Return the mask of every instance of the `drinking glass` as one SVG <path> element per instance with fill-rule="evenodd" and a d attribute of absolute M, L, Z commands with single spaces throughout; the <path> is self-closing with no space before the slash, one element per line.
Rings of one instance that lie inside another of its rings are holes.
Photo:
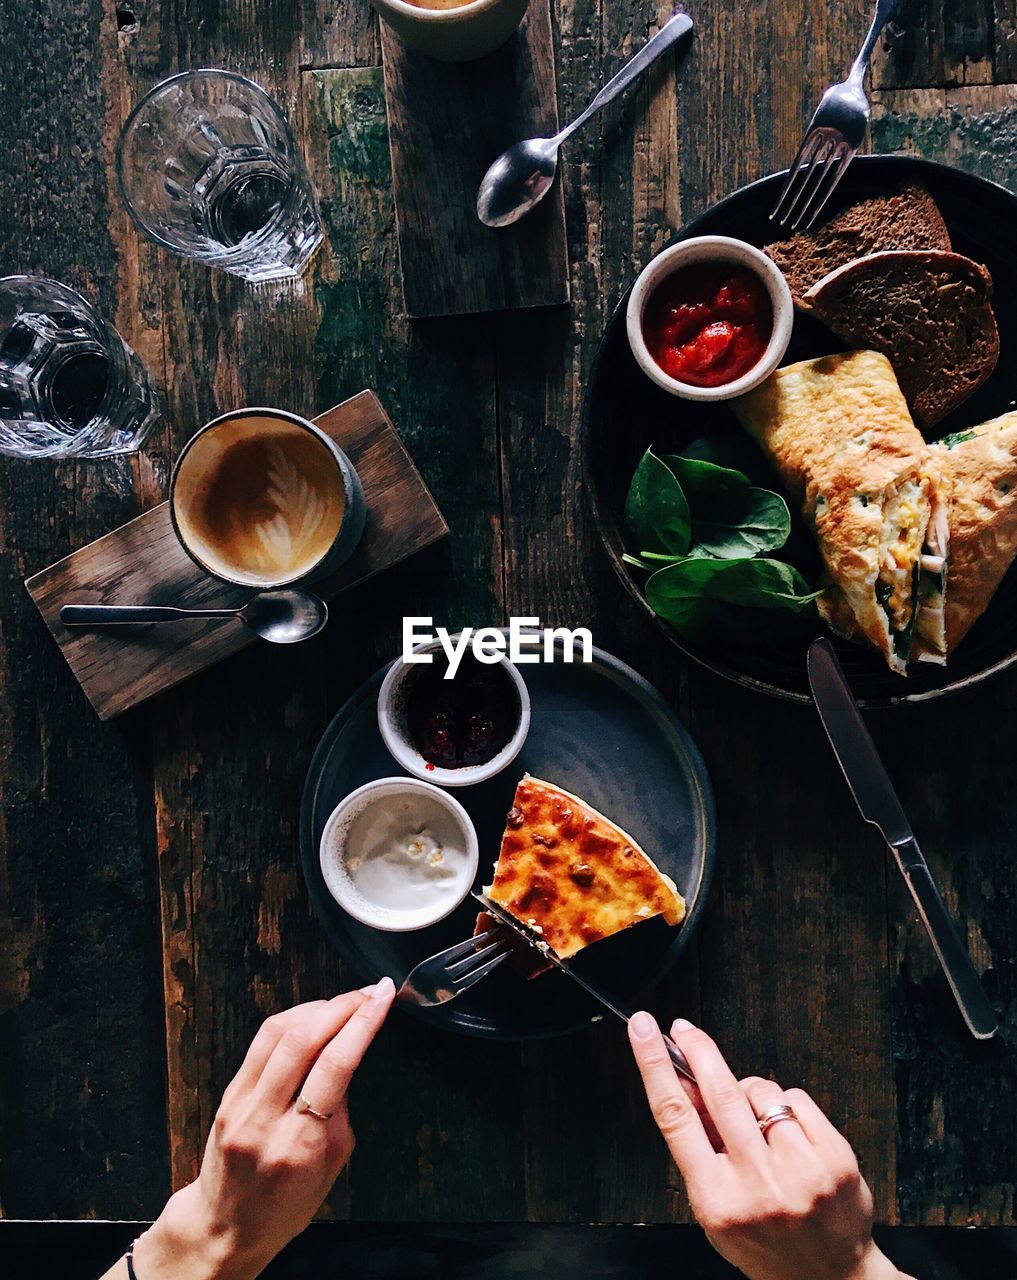
<path fill-rule="evenodd" d="M 315 194 L 283 110 L 260 86 L 239 75 L 215 69 L 181 73 L 158 84 L 137 104 L 123 128 L 117 147 L 117 170 L 121 192 L 132 217 L 147 236 L 165 248 L 255 282 L 300 276 L 322 239 Z"/>
<path fill-rule="evenodd" d="M 159 396 L 147 368 L 111 325 L 78 293 L 57 281 L 31 276 L 12 276 L 0 280 L 0 453 L 16 457 L 100 457 L 136 451 L 160 417 Z"/>

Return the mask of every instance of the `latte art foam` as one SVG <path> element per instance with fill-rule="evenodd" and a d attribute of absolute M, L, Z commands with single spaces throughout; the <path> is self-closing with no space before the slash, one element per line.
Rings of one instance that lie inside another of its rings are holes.
<path fill-rule="evenodd" d="M 330 519 L 333 509 L 327 495 L 311 481 L 279 443 L 271 442 L 265 446 L 267 486 L 263 505 L 273 510 L 268 517 L 255 518 L 249 530 L 240 522 L 234 530 L 233 545 L 240 561 L 247 563 L 268 574 L 284 572 L 296 565 L 315 561 L 331 543 L 338 529 L 338 524 Z"/>
<path fill-rule="evenodd" d="M 281 419 L 232 419 L 199 439 L 184 462 L 177 483 L 176 507 L 179 530 L 189 546 L 213 572 L 261 584 L 276 584 L 305 576 L 327 554 L 339 533 L 344 513 L 344 493 L 337 463 L 329 449 L 311 433 Z"/>

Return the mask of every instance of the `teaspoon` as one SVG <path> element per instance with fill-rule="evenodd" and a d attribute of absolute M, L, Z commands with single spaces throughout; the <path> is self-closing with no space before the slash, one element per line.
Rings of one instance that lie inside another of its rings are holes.
<path fill-rule="evenodd" d="M 490 227 L 504 227 L 517 221 L 538 203 L 551 187 L 556 173 L 558 151 L 562 143 L 584 124 L 603 106 L 619 95 L 656 59 L 693 27 L 692 19 L 686 14 L 676 13 L 596 95 L 581 115 L 551 138 L 534 138 L 513 145 L 494 161 L 483 178 L 477 195 L 477 215 L 481 222 Z"/>
<path fill-rule="evenodd" d="M 262 638 L 275 644 L 292 644 L 311 637 L 321 631 L 328 619 L 327 605 L 318 597 L 300 588 L 259 592 L 238 609 L 187 609 L 159 606 L 67 605 L 60 610 L 60 620 L 67 626 L 115 626 L 170 622 L 188 619 L 237 619 Z"/>

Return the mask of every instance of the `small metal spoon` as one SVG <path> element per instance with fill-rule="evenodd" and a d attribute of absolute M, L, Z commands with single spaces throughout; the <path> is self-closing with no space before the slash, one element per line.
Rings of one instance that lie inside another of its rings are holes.
<path fill-rule="evenodd" d="M 553 182 L 557 166 L 557 153 L 562 143 L 584 124 L 603 106 L 619 95 L 656 59 L 693 27 L 692 18 L 677 12 L 598 93 L 581 115 L 552 138 L 535 138 L 512 145 L 490 166 L 481 183 L 477 198 L 477 215 L 481 222 L 490 227 L 503 227 L 514 223 L 536 205 L 546 194 Z"/>
<path fill-rule="evenodd" d="M 258 592 L 240 609 L 190 609 L 156 606 L 67 605 L 60 609 L 60 621 L 69 626 L 115 626 L 170 622 L 188 619 L 227 619 L 236 618 L 262 638 L 275 644 L 293 644 L 309 638 L 321 631 L 328 619 L 328 609 L 324 601 L 302 588 Z"/>

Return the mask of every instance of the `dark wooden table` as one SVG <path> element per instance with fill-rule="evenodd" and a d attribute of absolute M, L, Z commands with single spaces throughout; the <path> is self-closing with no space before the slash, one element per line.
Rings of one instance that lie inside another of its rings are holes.
<path fill-rule="evenodd" d="M 365 0 L 0 0 L 0 266 L 60 277 L 97 297 L 167 390 L 168 419 L 138 458 L 98 464 L 0 462 L 0 1206 L 5 1217 L 152 1217 L 172 1187 L 192 1178 L 217 1099 L 266 1013 L 351 983 L 312 917 L 298 865 L 296 812 L 313 744 L 345 696 L 397 647 L 401 615 L 427 612 L 451 627 L 537 613 L 548 623 L 592 626 L 596 640 L 656 681 L 682 713 L 712 770 L 722 825 L 711 906 L 685 961 L 658 994 L 658 1010 L 689 1015 L 715 1033 L 737 1068 L 805 1084 L 856 1144 L 883 1223 L 1012 1224 L 1017 1177 L 1017 785 L 1017 671 L 955 699 L 872 718 L 896 782 L 1003 1017 L 1003 1034 L 988 1046 L 968 1039 L 880 841 L 860 824 L 811 712 L 737 690 L 687 665 L 632 608 L 608 570 L 586 510 L 576 447 L 581 400 L 601 328 L 629 279 L 675 227 L 733 188 L 788 161 L 811 103 L 857 49 L 869 0 L 717 0 L 693 6 L 698 34 L 678 77 L 664 64 L 570 145 L 564 166 L 573 307 L 408 325 L 402 318 L 377 27 Z M 318 412 L 367 385 L 379 391 L 451 523 L 451 543 L 349 596 L 326 634 L 295 653 L 258 647 L 113 723 L 98 723 L 24 593 L 23 578 L 161 499 L 173 453 L 202 421 L 246 401 Z M 684 1195 L 649 1122 L 624 1040 L 612 1024 L 570 1039 L 523 1045 L 454 1040 L 397 1017 L 385 1031 L 355 1089 L 359 1152 L 329 1202 L 332 1216 L 366 1220 L 637 1222 L 687 1219 Z M 322 198 L 329 245 L 301 284 L 260 290 L 171 257 L 137 238 L 115 192 L 111 159 L 119 124 L 142 90 L 177 68 L 220 64 L 251 74 L 280 96 L 303 137 Z M 875 69 L 875 149 L 906 148 L 1017 184 L 1017 10 L 1013 0 L 908 0 Z M 561 113 L 567 118 L 670 9 L 659 0 L 559 0 L 556 33 Z"/>

